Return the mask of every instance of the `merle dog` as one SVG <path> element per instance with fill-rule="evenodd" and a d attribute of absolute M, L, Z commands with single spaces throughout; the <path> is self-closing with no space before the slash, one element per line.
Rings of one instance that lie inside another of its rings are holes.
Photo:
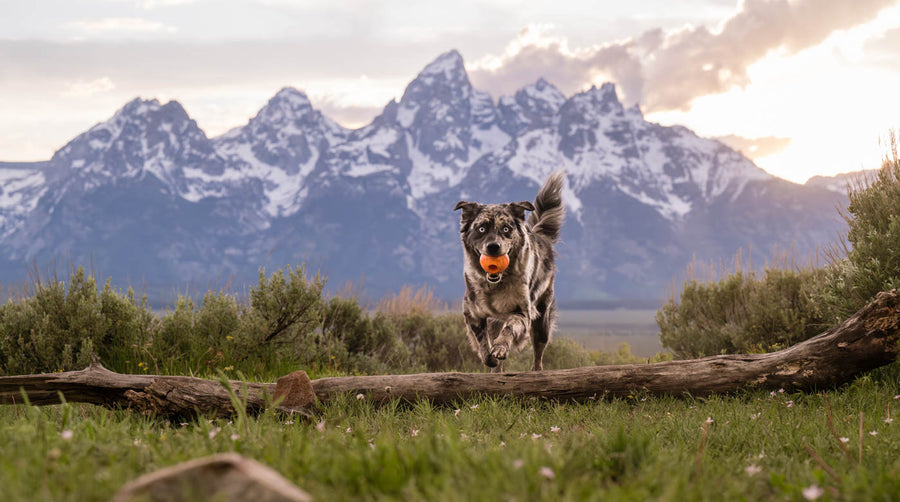
<path fill-rule="evenodd" d="M 521 350 L 530 334 L 534 353 L 532 371 L 543 370 L 542 360 L 544 349 L 550 341 L 556 318 L 556 305 L 554 297 L 554 277 L 555 273 L 553 245 L 558 239 L 564 215 L 561 193 L 564 177 L 564 172 L 556 172 L 549 177 L 537 195 L 535 201 L 485 205 L 473 202 L 459 201 L 454 210 L 462 209 L 461 224 L 461 239 L 464 250 L 464 274 L 466 286 L 464 313 L 470 343 L 483 362 L 495 372 L 503 372 L 502 363 L 513 349 Z M 482 267 L 482 263 L 505 262 L 508 257 L 508 265 Z M 526 210 L 531 212 L 526 221 Z"/>

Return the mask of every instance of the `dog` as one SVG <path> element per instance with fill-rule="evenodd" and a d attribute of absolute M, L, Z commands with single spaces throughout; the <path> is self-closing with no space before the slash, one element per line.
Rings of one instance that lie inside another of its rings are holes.
<path fill-rule="evenodd" d="M 462 209 L 460 230 L 464 256 L 464 274 L 466 289 L 463 306 L 468 339 L 481 360 L 493 372 L 503 372 L 502 364 L 513 349 L 522 350 L 530 334 L 533 350 L 532 371 L 543 371 L 543 353 L 552 336 L 557 310 L 554 294 L 555 263 L 553 246 L 558 240 L 564 217 L 564 210 L 561 194 L 565 174 L 560 171 L 550 175 L 532 203 L 527 201 L 501 204 L 485 204 L 463 201 L 457 203 L 453 211 Z M 501 267 L 508 257 L 508 265 Z M 526 221 L 526 210 L 531 212 Z"/>

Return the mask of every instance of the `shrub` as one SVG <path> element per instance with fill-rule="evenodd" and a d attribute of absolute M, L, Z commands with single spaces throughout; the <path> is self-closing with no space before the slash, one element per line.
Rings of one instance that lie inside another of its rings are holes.
<path fill-rule="evenodd" d="M 406 345 L 409 355 L 408 368 L 432 372 L 443 371 L 476 371 L 484 367 L 470 347 L 466 335 L 465 323 L 462 314 L 455 313 L 434 314 L 428 311 L 414 311 L 405 315 L 399 314 L 380 314 L 390 321 L 400 340 Z"/>
<path fill-rule="evenodd" d="M 841 213 L 848 225 L 847 241 L 842 252 L 832 253 L 832 259 L 827 269 L 827 274 L 823 289 L 816 299 L 823 316 L 832 324 L 836 324 L 854 313 L 868 302 L 880 291 L 900 288 L 900 158 L 898 154 L 898 136 L 893 132 L 890 136 L 890 152 L 886 156 L 880 169 L 873 176 L 860 177 L 848 186 L 849 207 Z"/>
<path fill-rule="evenodd" d="M 112 366 L 121 366 L 131 359 L 150 329 L 152 317 L 145 297 L 137 302 L 133 289 L 123 295 L 113 289 L 108 281 L 99 293 L 94 278 L 85 274 L 83 268 L 79 267 L 71 273 L 68 283 L 54 280 L 47 283 L 36 281 L 33 295 L 18 301 L 11 301 L 0 307 L 0 373 L 8 374 L 59 371 L 81 369 L 89 364 L 91 356 L 95 353 Z"/>
<path fill-rule="evenodd" d="M 322 325 L 322 333 L 329 347 L 340 348 L 342 357 L 335 356 L 333 360 L 344 368 L 367 373 L 383 371 L 399 367 L 408 357 L 408 351 L 396 335 L 388 318 L 383 315 L 369 316 L 355 299 L 347 299 L 336 297 L 329 301 L 326 308 Z"/>
<path fill-rule="evenodd" d="M 748 353 L 778 350 L 818 334 L 824 325 L 811 302 L 811 293 L 821 286 L 824 274 L 820 268 L 780 266 L 773 265 L 758 273 L 738 270 L 717 281 L 703 282 L 693 279 L 685 280 L 678 301 L 673 295 L 656 314 L 662 345 L 680 358 L 688 358 L 727 353 Z"/>

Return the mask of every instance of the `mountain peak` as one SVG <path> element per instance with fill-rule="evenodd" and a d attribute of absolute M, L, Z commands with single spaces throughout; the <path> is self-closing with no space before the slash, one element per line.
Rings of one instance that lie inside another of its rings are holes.
<path fill-rule="evenodd" d="M 619 101 L 616 90 L 615 84 L 611 82 L 604 82 L 598 90 L 594 84 L 588 92 L 597 95 L 603 100 L 613 100 L 617 102 Z"/>
<path fill-rule="evenodd" d="M 116 115 L 135 116 L 144 115 L 150 112 L 159 110 L 161 106 L 159 100 L 154 98 L 152 99 L 146 100 L 140 97 L 136 97 L 127 103 L 118 111 Z"/>
<path fill-rule="evenodd" d="M 439 56 L 425 67 L 420 73 L 420 76 L 427 75 L 446 74 L 457 74 L 461 72 L 465 73 L 464 62 L 462 56 L 457 50 L 453 49 Z"/>
<path fill-rule="evenodd" d="M 303 92 L 293 87 L 288 86 L 283 88 L 276 93 L 270 101 L 270 102 L 274 101 L 285 102 L 295 107 L 307 107 L 311 106 L 308 96 Z"/>
<path fill-rule="evenodd" d="M 306 94 L 292 87 L 285 87 L 278 91 L 257 114 L 257 116 L 250 122 L 262 120 L 264 122 L 272 124 L 285 124 L 294 120 L 302 117 L 313 111 L 312 105 Z"/>
<path fill-rule="evenodd" d="M 519 92 L 523 93 L 529 98 L 545 102 L 555 109 L 557 109 L 565 102 L 566 98 L 558 89 L 543 78 L 539 78 L 535 83 L 522 88 Z"/>
<path fill-rule="evenodd" d="M 573 106 L 579 116 L 586 117 L 591 117 L 598 113 L 601 115 L 608 115 L 612 114 L 617 115 L 624 114 L 625 110 L 618 98 L 614 84 L 610 83 L 605 83 L 599 88 L 593 86 L 589 89 L 573 96 L 566 104 L 566 108 Z"/>

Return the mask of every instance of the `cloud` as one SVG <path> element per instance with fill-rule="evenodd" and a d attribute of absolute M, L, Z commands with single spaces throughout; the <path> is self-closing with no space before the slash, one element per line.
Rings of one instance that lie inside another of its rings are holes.
<path fill-rule="evenodd" d="M 773 136 L 752 138 L 744 137 L 736 135 L 717 136 L 715 139 L 751 158 L 756 159 L 779 153 L 788 147 L 791 142 L 791 138 L 777 137 Z"/>
<path fill-rule="evenodd" d="M 881 66 L 891 68 L 900 68 L 900 28 L 895 28 L 886 31 L 877 36 L 866 41 L 863 51 L 868 62 L 877 66 Z"/>
<path fill-rule="evenodd" d="M 66 89 L 62 94 L 65 97 L 84 97 L 113 90 L 115 86 L 112 80 L 108 77 L 102 77 L 96 80 L 88 81 L 80 80 L 67 84 Z"/>
<path fill-rule="evenodd" d="M 145 9 L 152 9 L 162 7 L 169 7 L 190 4 L 196 3 L 199 0 L 140 0 L 140 6 Z"/>
<path fill-rule="evenodd" d="M 501 57 L 488 56 L 474 63 L 469 70 L 470 77 L 476 87 L 483 88 L 497 95 L 511 94 L 524 85 L 533 82 L 542 77 L 551 82 L 565 94 L 571 94 L 589 86 L 599 80 L 613 80 L 626 87 L 640 86 L 640 82 L 633 80 L 640 75 L 640 63 L 629 53 L 633 43 L 611 45 L 578 50 L 570 49 L 566 39 L 548 35 L 551 27 L 544 25 L 530 25 L 521 31 Z"/>
<path fill-rule="evenodd" d="M 145 33 L 152 32 L 165 32 L 172 33 L 178 30 L 174 27 L 162 23 L 146 20 L 141 18 L 125 17 L 110 17 L 106 18 L 85 19 L 71 22 L 69 26 L 88 33 L 121 32 L 141 32 Z"/>
<path fill-rule="evenodd" d="M 667 33 L 660 29 L 645 31 L 642 35 L 623 41 L 580 49 L 570 49 L 565 39 L 548 37 L 546 27 L 531 27 L 520 34 L 501 56 L 479 60 L 472 67 L 472 81 L 484 84 L 489 90 L 506 93 L 543 76 L 566 92 L 592 85 L 601 76 L 615 82 L 627 102 L 639 102 L 648 111 L 687 110 L 696 97 L 728 91 L 733 87 L 743 87 L 749 83 L 748 67 L 774 50 L 789 55 L 819 44 L 835 31 L 847 29 L 869 20 L 896 0 L 862 0 L 851 2 L 840 0 L 745 0 L 738 11 L 715 31 L 701 25 Z"/>
<path fill-rule="evenodd" d="M 373 118 L 383 111 L 384 106 L 371 106 L 340 104 L 328 99 L 314 101 L 313 105 L 318 109 L 326 116 L 345 127 L 352 128 L 358 128 L 366 125 L 371 122 Z"/>

